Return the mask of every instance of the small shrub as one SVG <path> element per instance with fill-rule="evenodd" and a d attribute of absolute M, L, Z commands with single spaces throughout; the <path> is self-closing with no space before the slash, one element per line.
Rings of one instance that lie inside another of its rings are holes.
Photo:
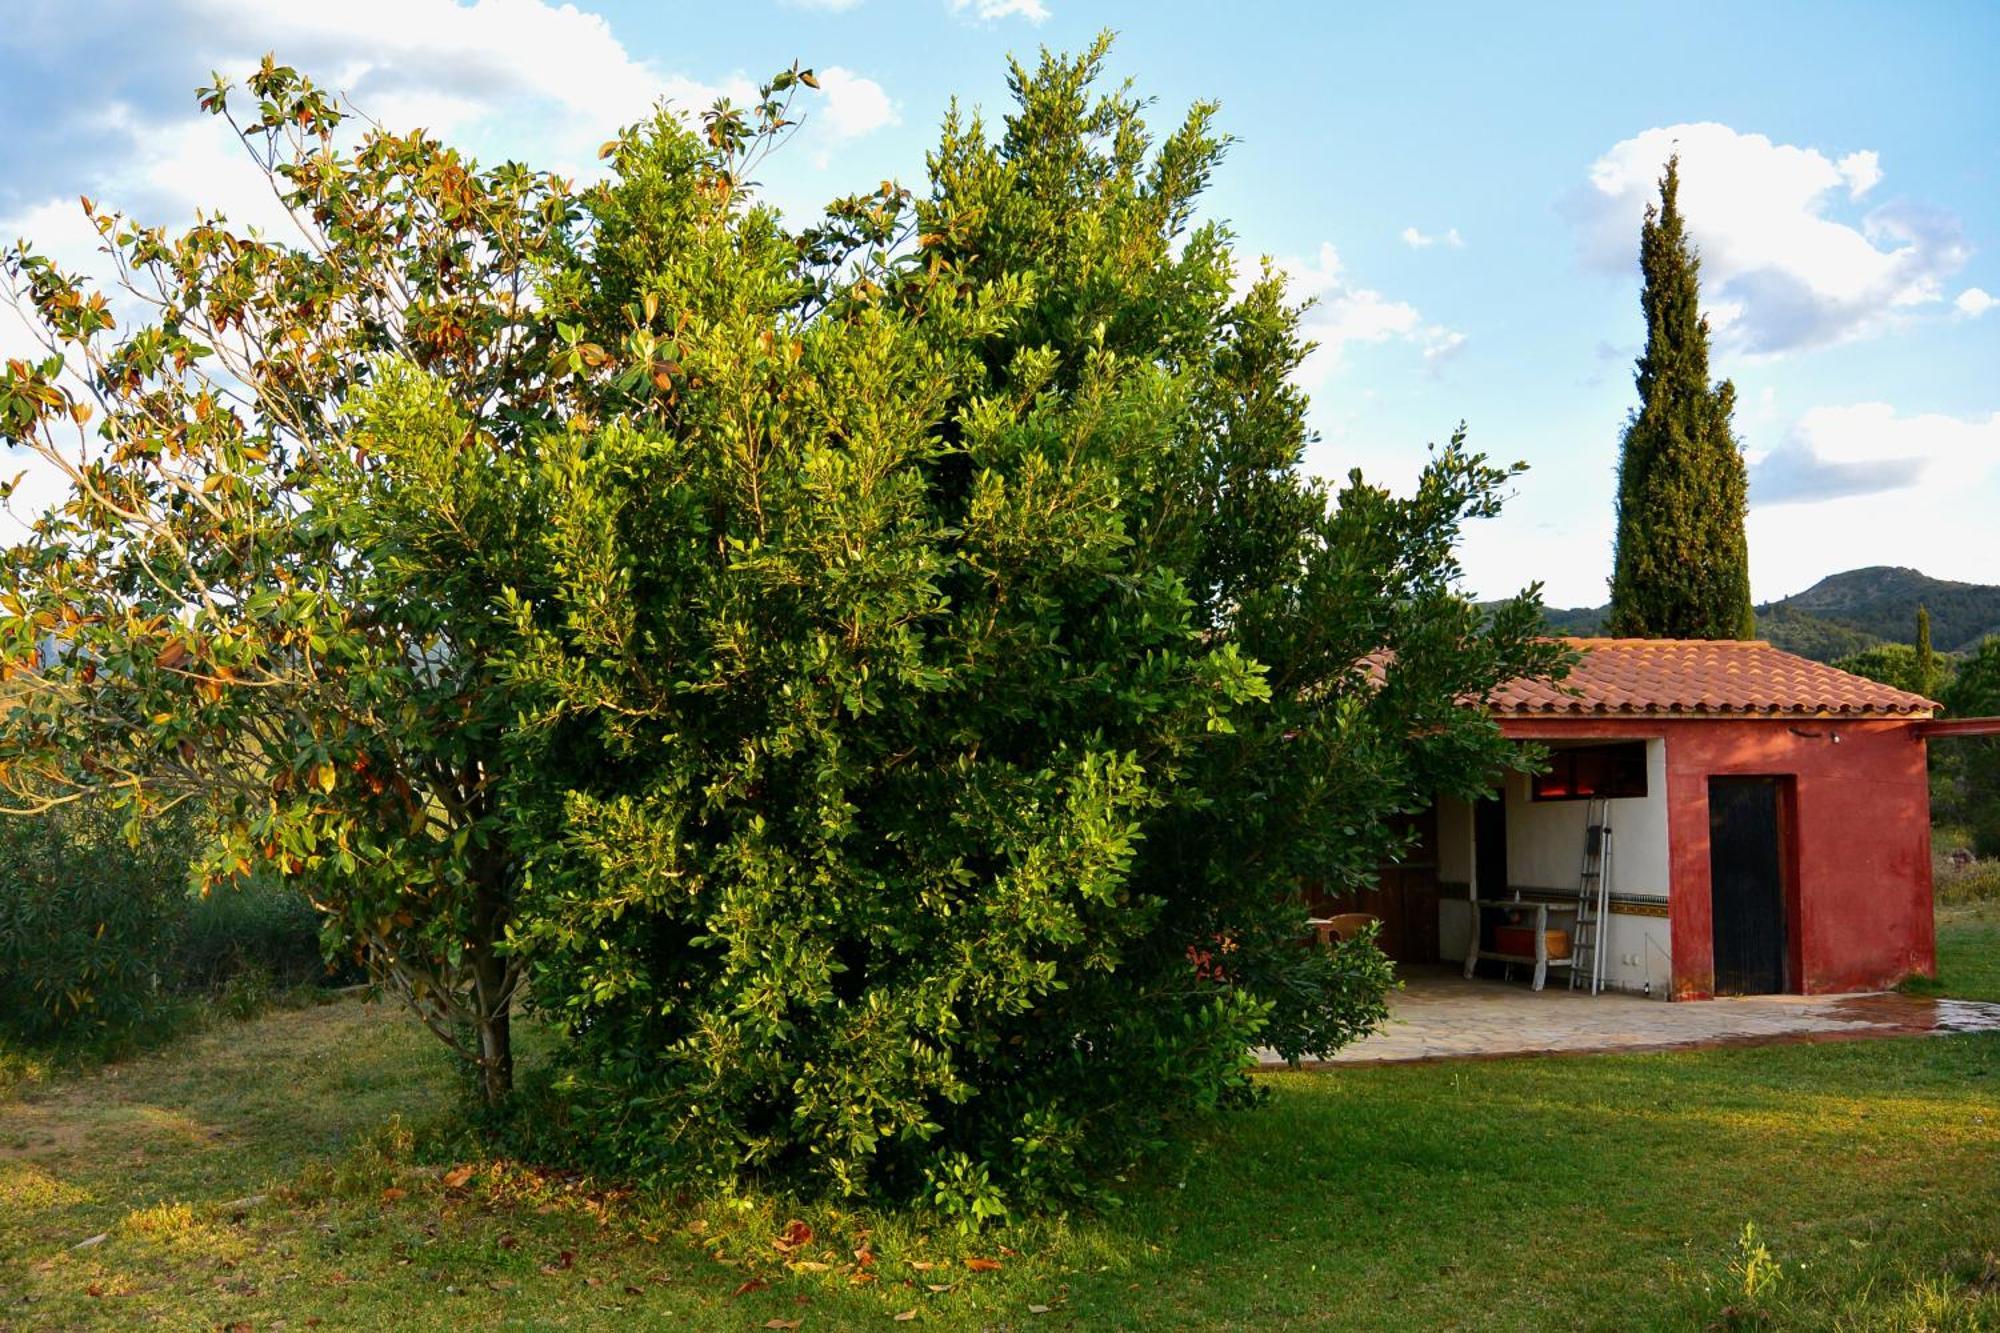
<path fill-rule="evenodd" d="M 239 1021 L 246 1021 L 261 1014 L 271 1007 L 276 992 L 269 972 L 260 965 L 254 964 L 229 976 L 217 995 L 216 1002 L 217 1008 L 226 1015 Z"/>
<path fill-rule="evenodd" d="M 1935 901 L 1943 906 L 2000 901 L 2000 863 L 1991 853 L 1980 850 L 1980 841 L 1975 832 L 1942 826 L 1933 833 L 1934 854 L 1933 879 Z"/>
<path fill-rule="evenodd" d="M 265 1009 L 277 993 L 325 979 L 346 980 L 354 970 L 330 972 L 321 959 L 317 913 L 301 893 L 289 886 L 258 884 L 197 897 L 190 892 L 189 866 L 199 841 L 198 813 L 179 813 L 147 822 L 130 838 L 122 812 L 104 804 L 73 803 L 36 817 L 0 817 L 0 1028 L 26 1040 L 82 1046 L 172 1031 L 194 996 L 216 996 L 224 1012 L 243 1018 Z"/>
<path fill-rule="evenodd" d="M 120 814 L 105 807 L 73 803 L 34 818 L 0 818 L 0 1022 L 31 1041 L 63 1036 L 86 1040 L 112 1030 L 140 1026 L 162 1014 L 171 993 L 166 964 L 185 904 L 192 829 L 185 819 L 165 818 L 147 825 L 136 846 L 125 837 Z"/>

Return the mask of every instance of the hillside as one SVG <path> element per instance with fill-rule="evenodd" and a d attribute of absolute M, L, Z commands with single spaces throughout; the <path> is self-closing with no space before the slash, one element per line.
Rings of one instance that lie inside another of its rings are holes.
<path fill-rule="evenodd" d="M 1758 635 L 1781 649 L 1828 663 L 1885 642 L 1913 643 L 1918 605 L 1930 610 L 1934 646 L 1943 653 L 1968 652 L 1989 634 L 2000 634 L 2000 586 L 1940 580 L 1908 568 L 1877 566 L 1830 575 L 1803 592 L 1756 607 Z M 1608 608 L 1545 608 L 1544 621 L 1554 633 L 1589 636 L 1600 633 Z"/>
<path fill-rule="evenodd" d="M 1912 568 L 1870 567 L 1828 576 L 1807 590 L 1759 609 L 1760 622 L 1767 613 L 1801 613 L 1886 641 L 1912 642 L 1916 608 L 1921 604 L 1929 609 L 1934 644 L 1940 651 L 1957 652 L 1972 650 L 1989 634 L 2000 633 L 2000 587 L 1931 578 Z"/>

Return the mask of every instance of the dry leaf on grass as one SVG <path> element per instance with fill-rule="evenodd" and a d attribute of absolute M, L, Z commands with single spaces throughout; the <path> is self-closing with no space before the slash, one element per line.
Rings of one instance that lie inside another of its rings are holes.
<path fill-rule="evenodd" d="M 1052 1307 L 1046 1305 L 1034 1304 L 1030 1304 L 1027 1308 L 1029 1313 L 1039 1315 L 1049 1313 Z"/>
<path fill-rule="evenodd" d="M 899 1322 L 906 1322 L 916 1320 L 918 1312 L 914 1307 L 907 1310 L 899 1312 L 893 1315 L 893 1320 Z"/>
<path fill-rule="evenodd" d="M 389 1187 L 382 1190 L 380 1197 L 382 1202 L 386 1204 L 394 1203 L 406 1197 L 406 1191 L 398 1187 Z"/>
<path fill-rule="evenodd" d="M 971 1257 L 964 1260 L 965 1267 L 969 1270 L 977 1272 L 1000 1271 L 1004 1265 L 998 1260 L 979 1257 Z"/>
<path fill-rule="evenodd" d="M 765 1279 L 752 1277 L 744 1282 L 732 1292 L 732 1297 L 739 1297 L 768 1288 L 769 1284 Z"/>
<path fill-rule="evenodd" d="M 781 1233 L 772 1240 L 773 1247 L 783 1254 L 788 1255 L 810 1243 L 814 1235 L 811 1227 L 802 1221 L 794 1219 L 787 1222 Z"/>
<path fill-rule="evenodd" d="M 453 1169 L 445 1174 L 441 1179 L 443 1186 L 448 1189 L 461 1189 L 471 1180 L 475 1173 L 475 1168 L 470 1165 L 463 1165 Z"/>
<path fill-rule="evenodd" d="M 787 1319 L 775 1317 L 766 1321 L 763 1328 L 774 1330 L 795 1330 L 801 1327 L 802 1318 Z"/>

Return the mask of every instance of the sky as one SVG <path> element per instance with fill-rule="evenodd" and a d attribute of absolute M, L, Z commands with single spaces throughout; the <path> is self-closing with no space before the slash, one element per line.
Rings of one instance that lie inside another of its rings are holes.
<path fill-rule="evenodd" d="M 92 262 L 78 194 L 159 224 L 185 225 L 199 206 L 248 222 L 270 217 L 271 201 L 217 121 L 196 114 L 192 92 L 217 70 L 241 77 L 266 50 L 339 89 L 384 124 L 425 127 L 479 155 L 589 175 L 599 143 L 663 98 L 687 111 L 748 90 L 795 59 L 819 73 L 802 130 L 762 171 L 767 196 L 801 222 L 827 200 L 892 178 L 921 187 L 925 152 L 951 99 L 1001 117 L 1008 57 L 1080 48 L 1101 28 L 1118 34 L 1109 69 L 1153 99 L 1164 131 L 1193 100 L 1215 98 L 1235 144 L 1208 197 L 1207 214 L 1230 223 L 1246 263 L 1268 254 L 1290 273 L 1320 348 L 1300 374 L 1313 399 L 1310 469 L 1408 486 L 1431 444 L 1465 422 L 1474 448 L 1529 466 L 1502 515 L 1467 529 L 1466 589 L 1493 598 L 1539 580 L 1551 605 L 1601 604 L 1610 570 L 1616 455 L 1642 332 L 1636 253 L 1641 216 L 1667 155 L 1680 152 L 1683 212 L 1700 251 L 1717 371 L 1737 384 L 1737 434 L 1749 460 L 1751 581 L 1759 601 L 1798 592 L 1828 573 L 1871 564 L 1907 565 L 1939 577 L 2000 584 L 2000 319 L 2000 4 L 1585 5 L 1086 3 L 1081 0 L 738 0 L 728 5 L 636 0 L 349 0 L 314 5 L 227 0 L 0 0 L 0 245 L 21 237 L 74 266 Z M 0 353 L 24 346 L 0 311 Z"/>

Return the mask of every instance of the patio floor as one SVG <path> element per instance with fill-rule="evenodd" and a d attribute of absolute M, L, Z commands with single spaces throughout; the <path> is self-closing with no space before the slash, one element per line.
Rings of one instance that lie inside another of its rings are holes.
<path fill-rule="evenodd" d="M 1454 969 L 1403 969 L 1404 989 L 1390 998 L 1390 1021 L 1378 1032 L 1309 1067 L 1535 1054 L 1628 1051 L 2000 1030 L 2000 1004 L 1915 997 L 1894 993 L 1833 996 L 1763 996 L 1671 1003 L 1614 992 L 1591 997 L 1554 983 L 1538 994 L 1524 984 L 1464 978 Z M 1262 1063 L 1283 1066 L 1273 1052 L 1259 1051 Z"/>

